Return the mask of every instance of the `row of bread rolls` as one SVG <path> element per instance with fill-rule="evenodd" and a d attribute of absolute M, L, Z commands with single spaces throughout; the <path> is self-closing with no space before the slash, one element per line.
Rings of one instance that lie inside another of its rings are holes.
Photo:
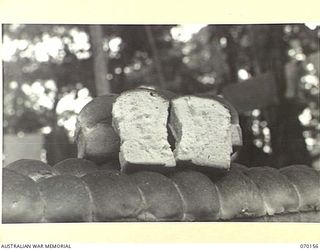
<path fill-rule="evenodd" d="M 44 163 L 33 160 L 23 160 L 17 161 L 3 168 L 3 174 L 2 219 L 4 223 L 33 222 L 85 222 L 116 221 L 207 221 L 230 220 L 265 221 L 305 221 L 316 222 L 320 220 L 320 173 L 305 165 L 295 165 L 286 167 L 279 170 L 268 167 L 247 168 L 234 163 L 229 171 L 220 175 L 188 170 L 177 171 L 168 175 L 150 171 L 139 171 L 128 175 L 120 172 L 115 164 L 97 166 L 92 162 L 81 159 L 67 159 L 51 167 Z"/>
<path fill-rule="evenodd" d="M 75 138 L 78 149 L 78 158 L 83 158 L 91 160 L 99 164 L 114 159 L 119 159 L 122 169 L 132 168 L 139 165 L 175 167 L 178 163 L 229 169 L 231 160 L 230 156 L 242 143 L 241 129 L 237 112 L 227 101 L 220 97 L 214 96 L 200 96 L 190 95 L 181 97 L 167 91 L 139 88 L 124 92 L 119 95 L 109 94 L 95 98 L 82 109 L 77 119 Z"/>

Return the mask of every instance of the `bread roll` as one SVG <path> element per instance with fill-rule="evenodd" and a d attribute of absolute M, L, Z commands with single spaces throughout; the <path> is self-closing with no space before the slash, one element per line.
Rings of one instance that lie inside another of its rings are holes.
<path fill-rule="evenodd" d="M 320 222 L 319 199 L 320 190 L 319 179 L 319 173 L 311 168 L 301 165 L 289 166 L 279 170 L 265 167 L 248 168 L 240 164 L 233 163 L 229 171 L 213 174 L 216 170 L 204 173 L 193 171 L 178 171 L 168 177 L 156 172 L 142 171 L 129 175 L 111 169 L 92 172 L 92 168 L 80 167 L 80 175 L 77 168 L 57 176 L 40 179 L 36 182 L 30 178 L 7 168 L 3 168 L 3 177 L 2 216 L 4 223 L 40 222 L 72 222 L 107 221 L 215 221 L 220 220 L 227 221 L 294 222 Z M 82 176 L 85 171 L 91 172 Z M 77 160 L 69 159 L 71 163 Z"/>
<path fill-rule="evenodd" d="M 159 173 L 148 171 L 143 171 L 130 175 L 131 181 L 132 179 L 141 192 L 143 199 L 144 203 L 144 207 L 143 212 L 138 216 L 138 220 L 147 221 L 180 221 L 183 216 L 183 211 L 182 198 L 179 194 L 178 191 L 173 183 L 170 179 Z"/>
<path fill-rule="evenodd" d="M 119 159 L 122 169 L 124 169 L 129 165 L 140 165 L 159 166 L 172 167 L 176 166 L 174 157 L 167 139 L 168 138 L 167 125 L 169 101 L 156 92 L 156 91 L 144 89 L 137 89 L 124 92 L 118 97 L 113 105 L 112 113 L 113 119 L 113 125 L 121 139 L 121 144 L 120 148 Z"/>
<path fill-rule="evenodd" d="M 282 175 L 277 169 L 269 167 L 254 167 L 245 172 L 244 173 L 251 178 L 252 181 L 255 182 L 259 189 L 263 199 L 267 214 L 270 215 L 274 215 L 275 213 L 292 212 L 297 212 L 299 207 L 299 199 L 294 187 L 289 181 L 286 176 Z"/>
<path fill-rule="evenodd" d="M 46 222 L 78 222 L 91 221 L 92 215 L 90 191 L 82 180 L 74 176 L 68 175 L 61 175 L 45 179 L 39 182 L 38 185 L 39 191 L 40 189 L 41 196 L 45 203 L 44 217 Z"/>
<path fill-rule="evenodd" d="M 61 174 L 66 175 L 71 175 L 79 177 L 81 177 L 88 173 L 97 171 L 98 169 L 97 165 L 93 162 L 88 160 L 76 158 L 70 158 L 59 162 L 55 165 L 52 167 L 55 169 Z"/>
<path fill-rule="evenodd" d="M 89 173 L 81 178 L 87 183 L 91 193 L 93 202 L 93 221 L 126 221 L 135 220 L 141 212 L 143 207 L 143 203 L 142 198 L 138 189 L 134 182 L 126 175 L 114 170 L 104 170 L 93 173 Z"/>
<path fill-rule="evenodd" d="M 29 177 L 35 181 L 38 181 L 44 178 L 48 178 L 59 174 L 58 172 L 49 165 L 43 162 L 38 160 L 28 159 L 21 159 L 16 161 L 15 161 L 6 166 L 6 169 L 9 169 L 21 174 Z"/>
<path fill-rule="evenodd" d="M 2 223 L 28 223 L 41 222 L 42 217 L 44 212 L 44 204 L 40 198 L 40 194 L 38 190 L 35 182 L 30 178 L 21 174 L 6 168 L 4 168 L 2 174 L 3 174 L 2 179 L 3 186 L 2 193 Z"/>
<path fill-rule="evenodd" d="M 266 214 L 266 210 L 261 193 L 255 183 L 240 170 L 236 167 L 234 167 L 219 180 L 215 183 L 217 187 L 220 200 L 220 218 L 225 220 L 230 219 L 236 217 L 255 217 L 262 216 Z"/>
<path fill-rule="evenodd" d="M 96 97 L 82 109 L 78 116 L 76 126 L 75 139 L 78 149 L 78 158 L 83 158 L 91 160 L 97 163 L 102 163 L 107 160 L 112 159 L 117 159 L 120 145 L 120 141 L 112 126 L 112 105 L 118 95 L 112 94 Z"/>
<path fill-rule="evenodd" d="M 216 187 L 209 178 L 205 175 L 199 172 L 193 171 L 183 171 L 175 173 L 171 177 L 182 198 L 183 209 L 184 213 L 182 221 L 191 221 L 202 220 L 204 221 L 217 220 L 219 213 L 220 203 Z"/>
<path fill-rule="evenodd" d="M 232 148 L 231 115 L 228 109 L 218 101 L 212 99 L 194 96 L 184 96 L 182 97 L 176 98 L 171 101 L 170 127 L 175 138 L 176 142 L 174 153 L 177 161 L 190 162 L 197 166 L 206 166 L 227 169 L 230 167 Z"/>
<path fill-rule="evenodd" d="M 281 173 L 286 176 L 296 189 L 299 199 L 299 211 L 308 211 L 316 209 L 320 210 L 320 177 L 314 169 L 305 165 L 294 165 L 288 166 L 280 169 Z"/>

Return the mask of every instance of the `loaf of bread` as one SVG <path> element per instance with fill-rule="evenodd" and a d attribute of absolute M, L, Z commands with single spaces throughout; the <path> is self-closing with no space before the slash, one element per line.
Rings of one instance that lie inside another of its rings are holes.
<path fill-rule="evenodd" d="M 184 165 L 189 162 L 196 166 L 202 166 L 226 169 L 230 168 L 231 154 L 237 151 L 242 144 L 242 136 L 237 111 L 225 100 L 218 96 L 199 95 L 179 97 L 170 91 L 138 88 L 116 95 L 110 94 L 95 98 L 83 108 L 79 114 L 76 126 L 75 139 L 78 149 L 78 158 L 84 158 L 93 161 L 98 164 L 103 164 L 113 159 L 120 161 L 121 169 L 128 172 L 137 170 L 147 166 L 153 169 L 161 169 L 158 167 L 173 167 L 177 165 Z"/>
<path fill-rule="evenodd" d="M 75 135 L 75 139 L 78 149 L 78 158 L 83 158 L 91 160 L 97 163 L 102 163 L 110 159 L 117 159 L 119 151 L 120 143 L 118 135 L 115 132 L 112 126 L 112 105 L 117 98 L 117 94 L 108 94 L 93 99 L 93 100 L 83 107 L 78 116 L 77 119 Z"/>
<path fill-rule="evenodd" d="M 162 96 L 158 92 L 148 89 L 136 89 L 121 93 L 114 103 L 112 110 L 112 118 L 113 125 L 119 136 L 121 141 L 119 159 L 122 169 L 124 169 L 129 165 L 140 165 L 157 166 L 174 167 L 176 164 L 168 139 L 167 125 L 169 104 L 169 100 Z"/>
<path fill-rule="evenodd" d="M 76 176 L 79 171 L 74 171 L 75 175 L 65 174 L 57 175 L 35 181 L 29 177 L 6 168 L 3 169 L 3 206 L 2 217 L 4 223 L 35 222 L 55 222 L 150 221 L 263 221 L 320 222 L 319 198 L 320 188 L 319 184 L 320 178 L 319 172 L 315 171 L 309 167 L 300 165 L 286 167 L 279 170 L 268 167 L 247 168 L 233 163 L 231 169 L 219 177 L 212 178 L 212 176 L 197 171 L 181 170 L 167 176 L 156 172 L 142 171 L 128 175 L 116 170 L 101 170 L 87 173 L 80 178 Z"/>

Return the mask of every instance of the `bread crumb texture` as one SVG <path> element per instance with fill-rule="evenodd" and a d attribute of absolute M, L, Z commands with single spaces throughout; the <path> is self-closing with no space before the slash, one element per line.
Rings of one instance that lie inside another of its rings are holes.
<path fill-rule="evenodd" d="M 122 93 L 117 99 L 113 106 L 112 112 L 113 118 L 113 126 L 119 135 L 121 140 L 120 153 L 119 157 L 121 166 L 132 163 L 133 164 L 143 164 L 171 166 L 176 166 L 173 153 L 167 140 L 168 136 L 167 125 L 169 101 L 165 99 L 152 90 L 135 90 Z"/>
<path fill-rule="evenodd" d="M 215 100 L 193 96 L 185 96 L 173 100 L 170 117 L 170 127 L 176 140 L 176 148 L 174 152 L 177 161 L 191 161 L 193 164 L 203 166 L 209 166 L 223 168 L 230 168 L 230 155 L 232 152 L 231 125 L 231 116 L 229 110 L 226 108 L 219 102 Z"/>

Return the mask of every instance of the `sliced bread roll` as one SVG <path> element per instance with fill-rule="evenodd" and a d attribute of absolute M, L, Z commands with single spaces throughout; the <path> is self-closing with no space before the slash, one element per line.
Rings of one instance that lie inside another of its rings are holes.
<path fill-rule="evenodd" d="M 299 207 L 299 198 L 297 193 L 294 187 L 285 175 L 281 174 L 279 170 L 269 167 L 255 167 L 248 170 L 249 171 L 244 172 L 258 187 L 262 196 L 266 210 L 268 215 L 273 215 L 278 213 L 289 212 L 297 212 Z"/>
<path fill-rule="evenodd" d="M 175 160 L 168 141 L 167 123 L 168 115 L 169 101 L 155 91 L 146 89 L 136 89 L 124 92 L 118 97 L 113 105 L 112 111 L 113 121 L 113 125 L 121 140 L 119 158 L 122 169 L 124 169 L 129 165 L 143 165 L 172 167 L 176 165 Z"/>
<path fill-rule="evenodd" d="M 91 201 L 90 192 L 88 188 L 82 180 L 74 176 L 68 175 L 62 175 L 49 178 L 43 180 L 38 183 L 38 187 L 45 204 L 44 217 L 46 222 L 77 222 L 92 221 L 92 216 Z"/>
<path fill-rule="evenodd" d="M 44 178 L 48 178 L 59 174 L 56 170 L 49 165 L 43 162 L 38 160 L 28 159 L 22 159 L 13 162 L 6 166 L 5 168 L 16 172 L 29 177 L 35 181 L 38 181 Z"/>
<path fill-rule="evenodd" d="M 141 213 L 143 206 L 143 201 L 140 192 L 134 182 L 126 175 L 122 174 L 118 171 L 112 170 L 102 170 L 88 174 L 82 177 L 90 189 L 93 203 L 93 221 L 129 221 L 136 220 L 136 217 Z"/>
<path fill-rule="evenodd" d="M 55 165 L 52 167 L 56 170 L 61 174 L 66 175 L 72 175 L 77 177 L 81 177 L 91 172 L 94 172 L 98 170 L 98 169 L 97 165 L 93 162 L 85 159 L 75 158 L 70 158 L 59 162 Z"/>
<path fill-rule="evenodd" d="M 117 159 L 120 145 L 120 140 L 118 136 L 115 132 L 112 126 L 112 105 L 118 95 L 114 94 L 109 94 L 95 98 L 85 106 L 80 112 L 77 119 L 75 137 L 78 149 L 78 158 L 83 158 L 91 160 L 97 163 L 102 163 L 110 159 Z"/>
<path fill-rule="evenodd" d="M 44 210 L 44 204 L 41 198 L 35 182 L 30 178 L 14 171 L 4 168 L 3 170 L 2 183 L 3 187 L 2 192 L 2 223 L 27 223 L 41 222 L 43 216 Z"/>
<path fill-rule="evenodd" d="M 218 101 L 207 98 L 195 96 L 184 96 L 173 99 L 171 103 L 170 123 L 169 125 L 176 140 L 176 143 L 174 153 L 177 161 L 190 162 L 197 166 L 204 166 L 228 169 L 230 166 L 232 147 L 231 115 L 228 109 Z"/>
<path fill-rule="evenodd" d="M 138 220 L 147 221 L 180 221 L 183 216 L 183 210 L 182 199 L 180 195 L 173 182 L 168 178 L 160 173 L 148 171 L 142 171 L 130 175 L 131 180 L 136 184 L 140 191 L 142 195 L 144 203 L 144 208 L 142 213 L 138 215 Z"/>
<path fill-rule="evenodd" d="M 237 217 L 257 217 L 265 215 L 266 211 L 261 193 L 255 183 L 248 177 L 239 168 L 243 167 L 234 167 L 220 179 L 215 183 L 217 187 L 220 200 L 220 219 L 226 220 L 227 219 L 231 219 Z"/>
<path fill-rule="evenodd" d="M 174 174 L 170 177 L 175 184 L 182 198 L 184 215 L 183 216 L 182 221 L 206 221 L 217 220 L 219 212 L 220 204 L 216 186 L 213 183 L 207 176 L 199 172 L 193 171 L 182 171 Z"/>
<path fill-rule="evenodd" d="M 320 210 L 320 177 L 314 169 L 305 165 L 294 165 L 288 166 L 280 169 L 281 173 L 286 176 L 296 189 L 299 199 L 299 211 L 308 211 L 316 209 Z"/>

